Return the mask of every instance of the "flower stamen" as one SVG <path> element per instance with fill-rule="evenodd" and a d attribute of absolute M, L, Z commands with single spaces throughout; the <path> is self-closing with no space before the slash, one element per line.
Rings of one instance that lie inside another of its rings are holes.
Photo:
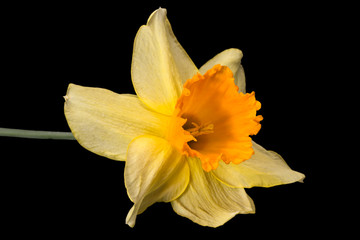
<path fill-rule="evenodd" d="M 198 136 L 207 134 L 214 133 L 214 124 L 213 124 L 210 122 L 203 124 L 201 124 L 199 125 L 194 122 L 190 123 L 195 127 L 187 129 L 186 130 L 194 137 L 198 137 Z M 197 141 L 196 139 L 195 141 Z"/>

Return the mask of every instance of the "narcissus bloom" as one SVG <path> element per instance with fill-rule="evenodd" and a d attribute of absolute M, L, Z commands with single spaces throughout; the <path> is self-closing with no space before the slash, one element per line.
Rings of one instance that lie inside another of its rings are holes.
<path fill-rule="evenodd" d="M 246 194 L 244 189 L 256 186 L 267 187 L 301 181 L 305 175 L 290 169 L 283 159 L 277 154 L 266 150 L 254 142 L 250 136 L 259 133 L 262 116 L 256 114 L 262 105 L 255 99 L 255 93 L 246 93 L 244 72 L 241 64 L 242 52 L 237 49 L 229 49 L 221 52 L 199 69 L 195 66 L 174 35 L 164 9 L 158 9 L 149 18 L 147 24 L 140 28 L 135 39 L 131 70 L 133 84 L 137 95 L 115 93 L 105 89 L 85 87 L 70 84 L 65 99 L 65 116 L 75 137 L 82 146 L 95 153 L 115 160 L 126 161 L 124 176 L 128 195 L 134 204 L 127 216 L 126 223 L 133 228 L 137 215 L 156 202 L 170 202 L 175 212 L 201 225 L 215 227 L 222 225 L 237 214 L 255 213 L 254 201 Z"/>

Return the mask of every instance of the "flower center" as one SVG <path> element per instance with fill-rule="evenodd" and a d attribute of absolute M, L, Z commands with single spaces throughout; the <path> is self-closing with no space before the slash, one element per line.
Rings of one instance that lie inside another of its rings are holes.
<path fill-rule="evenodd" d="M 260 109 L 261 105 L 255 98 L 254 92 L 245 94 L 238 92 L 238 88 L 235 84 L 232 72 L 227 66 L 216 65 L 203 75 L 199 73 L 187 80 L 184 86 L 183 91 L 177 102 L 171 124 L 168 139 L 180 152 L 187 156 L 201 159 L 203 169 L 208 172 L 217 168 L 220 160 L 228 164 L 231 163 L 238 164 L 250 158 L 254 152 L 252 146 L 250 135 L 257 134 L 261 127 L 259 122 L 263 119 L 261 115 L 256 116 L 256 111 Z"/>
<path fill-rule="evenodd" d="M 214 126 L 213 124 L 209 122 L 209 123 L 199 125 L 193 122 L 191 124 L 195 127 L 186 129 L 193 137 L 197 137 L 201 135 L 213 133 Z"/>

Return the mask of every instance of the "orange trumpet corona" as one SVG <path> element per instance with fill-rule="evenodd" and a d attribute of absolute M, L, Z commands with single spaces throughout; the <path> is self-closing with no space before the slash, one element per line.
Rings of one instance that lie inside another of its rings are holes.
<path fill-rule="evenodd" d="M 261 115 L 256 115 L 256 111 L 260 109 L 261 105 L 255 98 L 255 92 L 243 94 L 238 92 L 238 88 L 234 82 L 233 74 L 227 66 L 215 65 L 212 69 L 208 70 L 204 75 L 198 73 L 185 82 L 182 93 L 177 102 L 168 137 L 168 140 L 180 151 L 187 156 L 200 158 L 202 164 L 202 168 L 207 172 L 216 169 L 220 160 L 226 163 L 231 163 L 238 164 L 250 158 L 254 153 L 250 136 L 257 134 L 261 127 L 260 121 L 263 119 Z"/>

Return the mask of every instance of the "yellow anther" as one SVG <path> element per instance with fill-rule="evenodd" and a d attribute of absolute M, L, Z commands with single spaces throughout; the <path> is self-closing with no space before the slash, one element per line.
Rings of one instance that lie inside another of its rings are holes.
<path fill-rule="evenodd" d="M 186 129 L 192 136 L 196 137 L 201 135 L 213 133 L 214 125 L 210 123 L 202 124 L 199 125 L 194 122 L 190 123 L 194 126 L 194 128 Z"/>

